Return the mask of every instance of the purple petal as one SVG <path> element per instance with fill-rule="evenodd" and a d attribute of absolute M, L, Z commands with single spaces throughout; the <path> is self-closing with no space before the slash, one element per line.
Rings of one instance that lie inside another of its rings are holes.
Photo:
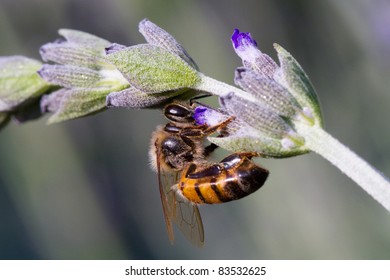
<path fill-rule="evenodd" d="M 210 107 L 200 106 L 199 106 L 195 108 L 193 116 L 197 125 L 202 125 L 213 126 L 217 125 L 226 120 L 229 116 L 217 110 Z"/>
<path fill-rule="evenodd" d="M 206 120 L 205 113 L 207 110 L 207 108 L 202 106 L 197 106 L 194 111 L 193 118 L 194 118 L 197 125 L 201 125 L 206 124 Z"/>
<path fill-rule="evenodd" d="M 239 29 L 235 29 L 233 33 L 231 38 L 234 48 L 236 49 L 240 48 L 255 47 L 257 46 L 257 42 L 251 37 L 250 33 L 240 33 Z"/>
<path fill-rule="evenodd" d="M 231 37 L 231 38 L 234 48 L 237 48 L 238 47 L 238 43 L 239 29 L 234 29 L 234 31 Z"/>

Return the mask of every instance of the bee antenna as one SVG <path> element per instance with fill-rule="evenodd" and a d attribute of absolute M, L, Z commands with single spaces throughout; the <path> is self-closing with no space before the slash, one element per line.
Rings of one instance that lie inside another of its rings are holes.
<path fill-rule="evenodd" d="M 194 100 L 205 98 L 213 95 L 208 93 L 204 93 L 193 97 L 189 100 L 191 107 L 194 103 L 196 104 L 204 106 L 205 105 L 199 102 Z"/>

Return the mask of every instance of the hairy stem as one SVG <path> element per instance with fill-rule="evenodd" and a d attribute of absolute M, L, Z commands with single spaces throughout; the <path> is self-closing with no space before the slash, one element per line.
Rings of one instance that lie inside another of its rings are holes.
<path fill-rule="evenodd" d="M 305 145 L 311 150 L 322 156 L 329 161 L 358 184 L 385 208 L 390 212 L 390 184 L 389 179 L 357 155 L 347 147 L 334 138 L 321 128 L 312 126 L 302 123 L 297 123 L 296 126 L 297 132 L 304 137 L 306 141 Z"/>
<path fill-rule="evenodd" d="M 209 77 L 202 74 L 201 77 L 201 82 L 194 87 L 194 89 L 211 93 L 220 97 L 222 97 L 226 95 L 231 92 L 233 92 L 238 96 L 244 99 L 248 100 L 248 102 L 256 103 L 258 102 L 253 96 L 242 90 L 238 88 L 222 82 Z"/>

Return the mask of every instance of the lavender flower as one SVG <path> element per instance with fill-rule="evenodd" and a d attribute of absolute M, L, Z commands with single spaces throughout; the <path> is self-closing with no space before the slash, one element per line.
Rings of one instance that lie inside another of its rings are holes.
<path fill-rule="evenodd" d="M 233 34 L 231 38 L 233 45 L 235 51 L 236 51 L 237 55 L 241 57 L 244 60 L 251 61 L 261 53 L 258 49 L 257 46 L 257 42 L 251 37 L 250 33 L 240 33 L 239 29 L 235 29 Z"/>
<path fill-rule="evenodd" d="M 234 83 L 243 89 L 231 88 L 227 91 L 218 93 L 221 108 L 217 109 L 199 107 L 195 111 L 195 117 L 198 123 L 212 125 L 224 117 L 234 116 L 236 118 L 227 126 L 227 133 L 222 137 L 209 137 L 210 141 L 228 150 L 239 151 L 256 151 L 266 157 L 286 157 L 305 153 L 310 151 L 305 145 L 303 137 L 297 132 L 295 127 L 298 122 L 305 122 L 313 125 L 322 126 L 322 119 L 317 98 L 314 89 L 306 75 L 293 57 L 281 47 L 276 45 L 280 62 L 280 66 L 267 55 L 263 53 L 258 49 L 256 41 L 251 37 L 250 33 L 241 33 L 236 28 L 232 36 L 232 41 L 235 52 L 240 56 L 243 62 L 243 66 L 236 69 Z"/>
<path fill-rule="evenodd" d="M 231 38 L 235 52 L 243 61 L 243 65 L 247 68 L 252 69 L 260 74 L 263 74 L 271 77 L 274 73 L 278 65 L 267 55 L 263 53 L 259 50 L 257 46 L 257 42 L 252 38 L 250 33 L 242 33 L 236 28 Z"/>
<path fill-rule="evenodd" d="M 229 117 L 227 114 L 219 110 L 214 109 L 210 107 L 201 106 L 197 106 L 194 111 L 194 116 L 193 116 L 197 125 L 203 125 L 214 126 L 220 123 Z"/>
<path fill-rule="evenodd" d="M 206 118 L 205 113 L 209 110 L 205 107 L 203 106 L 199 106 L 195 108 L 193 117 L 194 117 L 196 125 L 202 125 L 206 124 L 207 120 L 207 116 Z"/>

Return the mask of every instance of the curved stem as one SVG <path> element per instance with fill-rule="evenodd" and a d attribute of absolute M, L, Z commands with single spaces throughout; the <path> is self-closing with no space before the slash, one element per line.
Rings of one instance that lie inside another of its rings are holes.
<path fill-rule="evenodd" d="M 248 102 L 257 103 L 258 101 L 250 94 L 238 88 L 222 82 L 214 79 L 203 74 L 201 74 L 201 82 L 194 87 L 194 89 L 211 93 L 220 97 L 222 97 L 226 95 L 231 92 L 233 92 L 238 96 L 244 99 L 248 100 Z"/>
<path fill-rule="evenodd" d="M 334 138 L 321 128 L 301 123 L 296 123 L 296 129 L 298 133 L 304 137 L 306 141 L 305 144 L 308 148 L 322 156 L 338 168 L 353 180 L 385 208 L 390 212 L 390 184 L 389 179 L 357 155 L 347 147 Z"/>

